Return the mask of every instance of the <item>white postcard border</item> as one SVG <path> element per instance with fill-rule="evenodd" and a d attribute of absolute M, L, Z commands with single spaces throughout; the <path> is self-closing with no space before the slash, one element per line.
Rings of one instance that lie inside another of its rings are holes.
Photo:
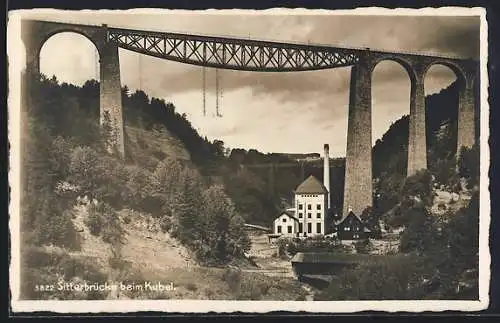
<path fill-rule="evenodd" d="M 265 10 L 221 10 L 209 9 L 204 12 L 211 14 L 240 14 L 335 15 L 405 15 L 480 16 L 480 73 L 481 77 L 480 94 L 480 220 L 479 247 L 479 301 L 424 301 L 420 300 L 402 301 L 235 301 L 187 300 L 145 300 L 71 301 L 19 300 L 20 247 L 19 226 L 20 185 L 21 181 L 20 162 L 21 131 L 20 126 L 21 115 L 20 108 L 20 62 L 16 53 L 22 49 L 20 38 L 20 18 L 28 16 L 34 12 L 57 12 L 61 14 L 63 10 L 47 9 L 20 10 L 9 13 L 7 44 L 9 68 L 8 123 L 8 135 L 10 146 L 9 162 L 10 166 L 9 172 L 10 194 L 9 218 L 11 250 L 11 260 L 10 269 L 11 307 L 14 312 L 23 312 L 46 311 L 61 313 L 83 313 L 157 311 L 176 313 L 205 313 L 212 312 L 227 313 L 236 311 L 258 313 L 274 311 L 329 313 L 349 313 L 369 310 L 390 312 L 455 311 L 477 311 L 487 308 L 489 301 L 490 270 L 491 260 L 489 248 L 490 204 L 489 179 L 488 175 L 490 158 L 488 141 L 489 135 L 488 73 L 487 66 L 488 55 L 486 10 L 482 8 L 466 8 L 456 7 L 409 9 L 389 9 L 372 7 L 349 10 L 315 10 L 278 8 Z M 201 11 L 153 9 L 118 10 L 122 14 L 146 13 L 157 14 L 171 13 L 180 14 L 196 14 Z M 99 10 L 99 13 L 116 13 L 117 10 Z M 92 12 L 89 10 L 81 10 L 81 14 Z"/>

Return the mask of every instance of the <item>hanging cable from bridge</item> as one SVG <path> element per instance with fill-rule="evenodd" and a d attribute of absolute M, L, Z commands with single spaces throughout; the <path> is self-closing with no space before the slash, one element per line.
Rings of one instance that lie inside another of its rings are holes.
<path fill-rule="evenodd" d="M 202 105 L 203 103 L 203 116 L 206 116 L 206 67 L 203 66 L 202 69 L 202 80 L 203 96 L 202 101 L 203 99 Z"/>
<path fill-rule="evenodd" d="M 216 69 L 215 72 L 215 87 L 216 105 L 216 115 L 218 118 L 219 112 L 219 80 L 218 69 Z"/>
<path fill-rule="evenodd" d="M 139 74 L 138 72 L 139 80 L 139 90 L 143 90 L 142 85 L 142 56 L 140 53 L 139 58 L 138 64 Z"/>
<path fill-rule="evenodd" d="M 222 90 L 221 92 L 219 86 L 220 78 L 219 71 L 217 68 L 215 71 L 216 91 L 215 92 L 216 98 L 216 117 L 222 117 L 222 115 L 220 114 L 219 97 L 219 93 L 220 95 L 222 100 Z"/>

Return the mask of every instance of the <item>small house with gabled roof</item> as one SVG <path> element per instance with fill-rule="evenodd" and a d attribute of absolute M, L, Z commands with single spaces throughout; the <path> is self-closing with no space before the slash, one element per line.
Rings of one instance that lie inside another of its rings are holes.
<path fill-rule="evenodd" d="M 293 216 L 293 213 L 289 211 L 283 211 L 274 221 L 273 227 L 274 229 L 274 234 L 278 235 L 287 236 L 296 236 L 298 232 L 299 220 Z"/>
<path fill-rule="evenodd" d="M 371 232 L 364 224 L 364 221 L 360 217 L 350 210 L 347 214 L 342 216 L 342 218 L 334 223 L 338 238 L 341 240 L 352 240 L 365 239 L 370 236 Z"/>

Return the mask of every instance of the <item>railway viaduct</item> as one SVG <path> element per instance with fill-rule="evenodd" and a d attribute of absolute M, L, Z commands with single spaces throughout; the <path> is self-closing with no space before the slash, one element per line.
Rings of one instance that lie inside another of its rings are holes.
<path fill-rule="evenodd" d="M 365 208 L 372 205 L 372 143 L 371 88 L 372 72 L 379 62 L 389 60 L 399 63 L 407 72 L 411 83 L 410 100 L 410 116 L 407 176 L 411 175 L 421 169 L 427 168 L 424 78 L 427 71 L 434 64 L 446 65 L 454 72 L 460 85 L 458 116 L 458 134 L 457 153 L 462 146 L 471 147 L 475 141 L 475 113 L 474 82 L 478 81 L 479 65 L 476 60 L 436 56 L 421 54 L 383 51 L 355 48 L 343 48 L 321 45 L 276 42 L 174 33 L 112 28 L 105 25 L 97 26 L 30 20 L 22 20 L 21 34 L 26 50 L 26 72 L 38 74 L 41 47 L 52 35 L 63 32 L 74 32 L 86 37 L 97 47 L 100 65 L 100 98 L 101 124 L 105 115 L 109 114 L 115 134 L 114 145 L 119 154 L 124 155 L 124 133 L 118 48 L 160 58 L 194 65 L 233 70 L 271 72 L 288 72 L 326 69 L 351 66 L 344 200 L 344 214 L 349 206 L 358 215 Z"/>

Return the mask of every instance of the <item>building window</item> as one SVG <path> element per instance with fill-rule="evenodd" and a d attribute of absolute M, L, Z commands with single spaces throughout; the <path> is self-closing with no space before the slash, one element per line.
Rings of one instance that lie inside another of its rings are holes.
<path fill-rule="evenodd" d="M 321 204 L 317 204 L 317 210 L 321 210 Z"/>
<path fill-rule="evenodd" d="M 302 233 L 303 231 L 303 224 L 301 223 L 299 223 L 299 233 Z"/>
<path fill-rule="evenodd" d="M 311 218 L 312 214 L 310 213 L 308 213 L 308 218 Z"/>
<path fill-rule="evenodd" d="M 311 204 L 309 204 L 307 205 L 308 209 L 309 210 L 313 209 L 312 208 Z"/>
<path fill-rule="evenodd" d="M 303 217 L 303 213 L 301 212 L 299 212 L 299 218 L 302 218 Z"/>
<path fill-rule="evenodd" d="M 312 233 L 312 223 L 308 223 L 308 233 Z"/>
<path fill-rule="evenodd" d="M 292 226 L 288 226 L 288 233 L 292 233 Z"/>
<path fill-rule="evenodd" d="M 282 222 L 286 222 L 286 218 L 284 218 L 283 217 Z"/>
<path fill-rule="evenodd" d="M 321 213 L 317 213 L 317 218 L 321 218 Z"/>
<path fill-rule="evenodd" d="M 277 228 L 277 233 L 281 233 L 281 229 L 282 229 L 280 225 L 278 225 Z"/>
<path fill-rule="evenodd" d="M 317 223 L 317 231 L 316 229 L 317 233 L 321 233 L 321 223 Z"/>
<path fill-rule="evenodd" d="M 303 208 L 303 204 L 299 204 L 298 207 L 299 210 L 302 210 Z"/>

